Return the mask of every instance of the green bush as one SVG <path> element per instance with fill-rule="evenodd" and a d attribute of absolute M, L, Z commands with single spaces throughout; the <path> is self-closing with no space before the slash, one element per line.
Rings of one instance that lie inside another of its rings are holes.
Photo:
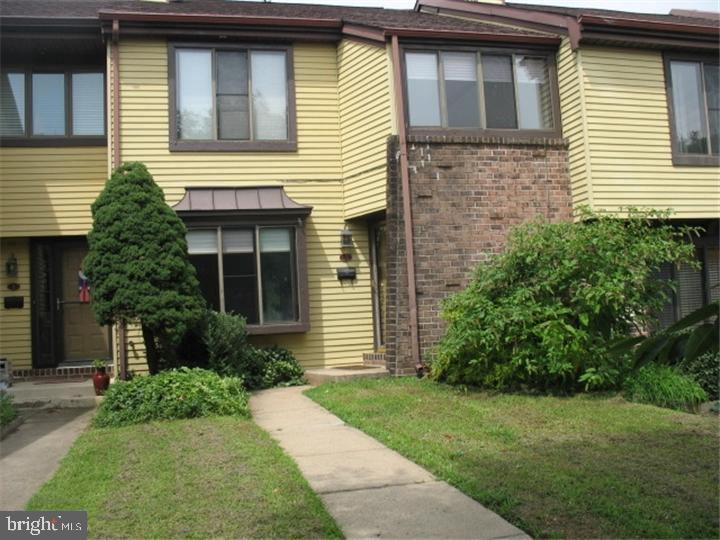
<path fill-rule="evenodd" d="M 306 383 L 304 376 L 304 370 L 295 358 L 291 351 L 277 346 L 272 347 L 260 348 L 255 349 L 256 353 L 262 358 L 263 366 L 263 387 L 267 388 L 279 386 L 292 386 Z"/>
<path fill-rule="evenodd" d="M 304 383 L 303 369 L 289 350 L 277 346 L 265 347 L 256 347 L 248 344 L 245 319 L 237 315 L 214 312 L 209 313 L 204 341 L 207 351 L 209 369 L 223 375 L 238 376 L 243 379 L 246 387 L 251 390 L 279 386 L 290 386 Z"/>
<path fill-rule="evenodd" d="M 84 263 L 84 269 L 92 284 L 91 305 L 96 319 L 102 326 L 117 323 L 140 323 L 150 372 L 155 373 L 176 364 L 176 350 L 186 332 L 197 325 L 206 307 L 200 292 L 195 270 L 188 258 L 185 226 L 176 213 L 166 204 L 163 193 L 144 164 L 132 161 L 116 168 L 92 206 L 93 227 L 88 236 L 89 251 Z"/>
<path fill-rule="evenodd" d="M 0 390 L 0 426 L 4 426 L 8 424 L 17 417 L 17 412 L 12 402 L 12 396 L 6 392 Z"/>
<path fill-rule="evenodd" d="M 679 365 L 679 369 L 684 373 L 695 380 L 703 389 L 707 394 L 709 400 L 716 400 L 720 399 L 720 353 L 714 352 L 709 352 L 691 360 L 685 360 Z"/>
<path fill-rule="evenodd" d="M 534 222 L 517 227 L 511 232 L 505 252 L 480 265 L 467 288 L 444 302 L 443 316 L 448 323 L 447 333 L 439 344 L 430 374 L 436 379 L 451 383 L 510 389 L 522 388 L 564 392 L 617 387 L 632 368 L 630 354 L 616 355 L 610 352 L 611 344 L 652 323 L 651 313 L 658 313 L 670 293 L 670 285 L 657 277 L 657 269 L 665 261 L 694 263 L 694 248 L 687 240 L 697 229 L 672 227 L 662 220 L 667 214 L 630 210 L 624 219 L 588 214 L 581 223 L 556 223 Z"/>
<path fill-rule="evenodd" d="M 181 419 L 216 415 L 249 417 L 248 396 L 244 388 L 242 379 L 235 377 L 223 377 L 211 371 L 197 368 L 179 368 L 181 369 L 164 371 L 156 375 L 138 376 L 127 382 L 117 382 L 110 386 L 94 419 L 94 425 L 100 427 L 118 426 L 141 423 L 157 420 Z"/>
<path fill-rule="evenodd" d="M 683 374 L 677 369 L 669 366 L 657 364 L 648 364 L 629 376 L 625 382 L 625 394 L 627 399 L 634 402 L 650 404 L 662 407 L 681 410 L 693 410 L 701 403 L 707 400 L 707 393 L 691 378 Z"/>

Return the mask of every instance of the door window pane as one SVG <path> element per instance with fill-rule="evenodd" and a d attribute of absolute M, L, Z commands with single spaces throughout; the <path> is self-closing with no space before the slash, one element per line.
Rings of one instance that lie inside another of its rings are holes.
<path fill-rule="evenodd" d="M 212 68 L 212 52 L 208 50 L 193 50 L 186 49 L 177 51 L 177 127 L 179 139 L 202 140 L 214 138 L 213 115 Z"/>
<path fill-rule="evenodd" d="M 410 124 L 414 126 L 441 126 L 438 78 L 437 57 L 434 53 L 406 53 L 407 84 L 409 119 Z"/>
<path fill-rule="evenodd" d="M 292 237 L 294 229 L 288 228 L 262 228 L 260 232 L 260 259 L 261 263 L 263 310 L 264 322 L 284 322 L 297 320 L 297 311 L 294 292 L 295 260 Z"/>
<path fill-rule="evenodd" d="M 218 138 L 240 140 L 250 138 L 249 121 L 247 56 L 246 52 L 220 51 L 217 54 L 217 92 Z"/>
<path fill-rule="evenodd" d="M 65 74 L 32 74 L 33 135 L 65 135 Z"/>
<path fill-rule="evenodd" d="M 102 73 L 73 73 L 72 78 L 72 107 L 73 135 L 104 135 L 104 78 Z"/>
<path fill-rule="evenodd" d="M 720 76 L 720 66 L 716 64 L 704 64 L 704 73 L 708 114 L 708 119 L 710 131 L 710 143 L 711 153 L 715 155 L 720 154 L 720 84 L 719 80 Z"/>
<path fill-rule="evenodd" d="M 285 52 L 267 51 L 253 51 L 251 57 L 253 116 L 254 140 L 283 140 L 288 138 L 286 57 Z"/>
<path fill-rule="evenodd" d="M 256 262 L 254 244 L 254 231 L 250 229 L 223 229 L 223 260 L 225 311 L 234 313 L 244 316 L 248 324 L 257 324 L 259 321 L 257 305 L 257 281 Z"/>
<path fill-rule="evenodd" d="M 443 73 L 444 77 L 448 127 L 480 127 L 479 100 L 477 78 L 477 56 L 473 53 L 443 53 Z"/>
<path fill-rule="evenodd" d="M 546 60 L 542 58 L 535 58 L 518 55 L 514 57 L 517 80 L 517 93 L 519 124 L 519 129 L 550 129 L 552 125 L 552 105 Z"/>
<path fill-rule="evenodd" d="M 511 58 L 510 56 L 482 55 L 482 61 L 483 81 L 485 102 L 486 120 L 486 128 L 513 129 L 517 128 L 515 97 Z"/>
<path fill-rule="evenodd" d="M 24 73 L 11 73 L 3 72 L 0 79 L 0 135 L 5 136 L 21 136 L 25 134 L 25 77 Z"/>
<path fill-rule="evenodd" d="M 707 154 L 708 149 L 705 112 L 703 91 L 701 81 L 701 64 L 696 62 L 684 62 L 672 61 L 671 67 L 673 114 L 675 127 L 674 132 L 675 141 L 681 154 Z"/>

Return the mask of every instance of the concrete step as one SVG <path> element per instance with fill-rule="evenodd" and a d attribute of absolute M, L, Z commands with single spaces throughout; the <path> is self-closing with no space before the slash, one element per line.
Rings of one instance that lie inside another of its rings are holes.
<path fill-rule="evenodd" d="M 377 378 L 388 377 L 390 374 L 384 366 L 372 366 L 358 365 L 356 366 L 348 366 L 340 368 L 334 368 L 312 369 L 306 371 L 305 376 L 309 384 L 315 386 L 330 382 L 336 382 L 364 378 Z"/>

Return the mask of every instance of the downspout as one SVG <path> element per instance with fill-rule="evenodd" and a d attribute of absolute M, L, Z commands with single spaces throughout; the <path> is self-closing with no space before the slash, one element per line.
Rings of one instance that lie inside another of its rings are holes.
<path fill-rule="evenodd" d="M 411 355 L 419 376 L 426 369 L 420 358 L 419 347 L 417 302 L 412 214 L 407 145 L 405 110 L 401 69 L 399 44 L 397 34 L 391 34 L 394 86 L 398 131 L 400 161 L 399 161 L 403 202 L 403 212 L 404 238 L 406 250 L 406 264 L 408 295 L 408 303 L 410 315 Z"/>
<path fill-rule="evenodd" d="M 112 122 L 113 126 L 113 164 L 114 168 L 119 167 L 121 163 L 120 130 L 120 83 L 119 79 L 120 75 L 119 64 L 119 21 L 115 18 L 112 22 L 112 41 L 111 50 L 112 72 L 113 116 Z M 121 380 L 127 380 L 127 360 L 126 325 L 125 321 L 118 322 L 118 353 L 119 375 Z"/>

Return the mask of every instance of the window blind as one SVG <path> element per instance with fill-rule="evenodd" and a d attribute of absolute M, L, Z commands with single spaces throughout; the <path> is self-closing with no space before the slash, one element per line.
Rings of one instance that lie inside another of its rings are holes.
<path fill-rule="evenodd" d="M 252 253 L 254 250 L 253 230 L 243 230 L 223 229 L 222 237 L 224 253 Z"/>
<path fill-rule="evenodd" d="M 191 255 L 198 254 L 210 254 L 217 253 L 217 234 L 216 230 L 192 230 L 187 232 L 188 253 Z"/>
<path fill-rule="evenodd" d="M 102 73 L 73 73 L 72 78 L 72 122 L 74 135 L 104 135 L 104 78 Z"/>
<path fill-rule="evenodd" d="M 264 228 L 260 230 L 260 249 L 262 253 L 278 253 L 291 251 L 291 238 L 290 229 L 284 228 Z"/>
<path fill-rule="evenodd" d="M 20 136 L 25 134 L 25 77 L 24 73 L 9 73 L 5 72 L 1 74 L 0 83 L 0 135 L 7 136 Z"/>

